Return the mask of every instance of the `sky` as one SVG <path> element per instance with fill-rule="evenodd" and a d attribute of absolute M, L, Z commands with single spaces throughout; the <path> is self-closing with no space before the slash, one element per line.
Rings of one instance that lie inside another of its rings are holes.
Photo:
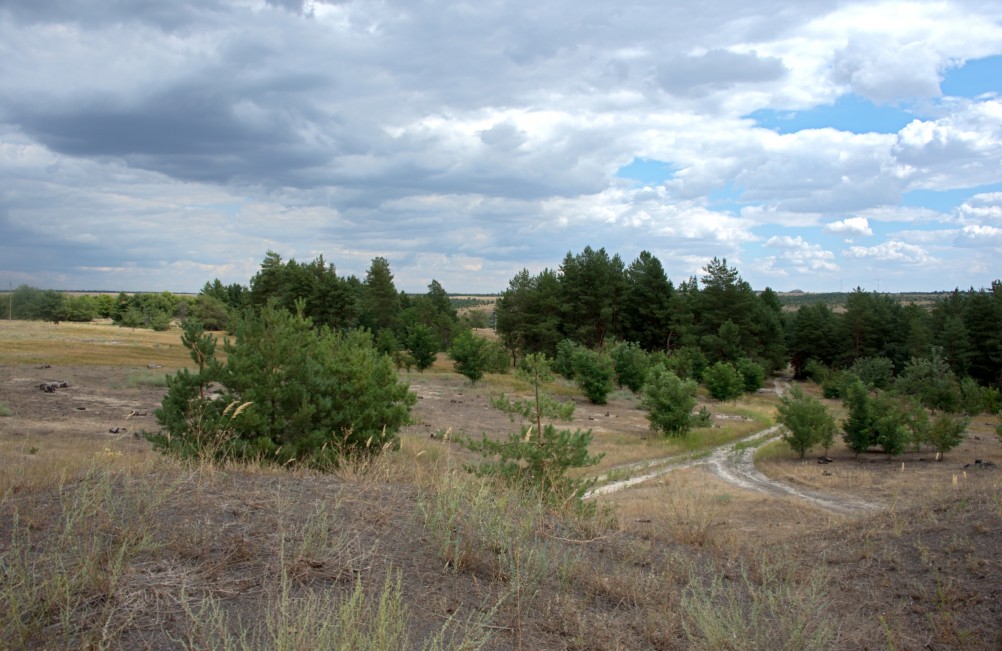
<path fill-rule="evenodd" d="M 557 268 L 567 253 L 602 247 L 628 264 L 644 249 L 656 255 L 676 283 L 698 274 L 711 258 L 726 258 L 754 288 L 782 291 L 928 291 L 988 287 L 1002 272 L 1002 1 L 590 0 L 429 1 L 415 0 L 0 0 L 0 284 L 63 289 L 196 292 L 209 280 L 247 284 L 269 250 L 305 263 L 322 254 L 343 275 L 364 276 L 374 256 L 386 257 L 402 291 L 423 291 L 434 278 L 450 292 L 502 292 L 517 271 Z"/>

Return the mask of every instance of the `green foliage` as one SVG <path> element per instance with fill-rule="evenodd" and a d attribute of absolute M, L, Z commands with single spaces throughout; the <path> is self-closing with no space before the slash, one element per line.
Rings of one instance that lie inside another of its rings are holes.
<path fill-rule="evenodd" d="M 692 346 L 687 346 L 676 349 L 668 356 L 664 362 L 667 368 L 672 371 L 682 379 L 691 379 L 701 381 L 708 365 L 706 357 L 698 347 Z"/>
<path fill-rule="evenodd" d="M 913 358 L 907 363 L 894 384 L 895 393 L 916 397 L 925 407 L 950 412 L 957 412 L 961 407 L 961 397 L 960 388 L 956 378 L 940 349 L 934 348 L 929 357 Z"/>
<path fill-rule="evenodd" d="M 414 361 L 415 366 L 420 372 L 430 367 L 434 364 L 438 350 L 438 341 L 430 329 L 422 325 L 416 325 L 412 329 L 407 341 L 408 350 Z M 382 329 L 381 333 L 391 331 Z"/>
<path fill-rule="evenodd" d="M 885 452 L 890 456 L 900 455 L 905 449 L 909 441 L 909 434 L 903 414 L 885 401 L 877 399 L 874 410 L 875 418 L 872 427 L 872 440 Z"/>
<path fill-rule="evenodd" d="M 219 331 L 228 329 L 230 322 L 230 310 L 226 304 L 220 299 L 212 295 L 203 293 L 199 295 L 192 309 L 191 316 L 199 321 L 209 330 Z"/>
<path fill-rule="evenodd" d="M 933 421 L 928 436 L 928 442 L 939 454 L 940 462 L 944 454 L 961 444 L 966 436 L 966 430 L 970 422 L 968 417 L 954 417 L 945 413 L 939 413 Z"/>
<path fill-rule="evenodd" d="M 894 380 L 894 368 L 892 360 L 881 356 L 874 357 L 864 357 L 856 359 L 848 371 L 857 377 L 871 390 L 875 389 L 886 390 Z"/>
<path fill-rule="evenodd" d="M 803 376 L 818 384 L 822 384 L 828 378 L 832 371 L 821 362 L 815 359 L 808 359 L 803 368 Z"/>
<path fill-rule="evenodd" d="M 454 338 L 453 344 L 448 353 L 449 358 L 453 361 L 455 370 L 470 379 L 473 384 L 482 378 L 487 369 L 489 361 L 488 352 L 488 341 L 470 331 L 464 331 Z"/>
<path fill-rule="evenodd" d="M 168 379 L 168 391 L 155 416 L 165 432 L 149 436 L 157 449 L 185 457 L 202 457 L 302 464 L 323 469 L 337 464 L 344 455 L 375 453 L 396 442 L 396 435 L 416 398 L 398 379 L 388 358 L 375 349 L 367 332 L 336 333 L 325 327 L 316 329 L 309 318 L 267 305 L 256 315 L 247 315 L 237 326 L 235 343 L 225 342 L 226 362 L 221 364 L 214 358 L 214 338 L 197 334 L 196 325 L 186 325 L 183 341 L 200 367 L 195 374 L 185 369 Z M 223 386 L 221 399 L 211 401 L 204 392 L 210 381 Z"/>
<path fill-rule="evenodd" d="M 843 423 L 843 439 L 849 449 L 858 455 L 868 449 L 875 443 L 874 426 L 876 420 L 871 397 L 865 386 L 860 380 L 856 379 L 846 387 L 843 403 L 848 411 L 848 417 Z"/>
<path fill-rule="evenodd" d="M 574 362 L 575 355 L 581 346 L 575 342 L 569 339 L 562 339 L 556 346 L 556 355 L 552 363 L 553 370 L 569 380 L 573 380 L 575 371 Z"/>
<path fill-rule="evenodd" d="M 0 417 L 8 417 L 12 415 L 12 410 L 8 407 L 4 405 L 0 404 Z"/>
<path fill-rule="evenodd" d="M 621 337 L 626 340 L 636 342 L 640 349 L 650 351 L 667 349 L 671 328 L 671 300 L 674 294 L 674 287 L 668 278 L 660 261 L 648 251 L 642 251 L 625 271 L 626 286 L 623 301 Z M 640 389 L 631 387 L 634 392 Z"/>
<path fill-rule="evenodd" d="M 844 399 L 849 385 L 860 380 L 854 374 L 847 370 L 841 369 L 840 370 L 830 371 L 822 382 L 822 392 L 824 397 L 828 399 Z"/>
<path fill-rule="evenodd" d="M 606 338 L 617 334 L 621 326 L 621 306 L 626 287 L 624 264 L 618 255 L 609 255 L 604 248 L 595 251 L 589 246 L 576 256 L 568 252 L 560 267 L 561 328 L 572 339 L 589 348 L 601 348 Z"/>
<path fill-rule="evenodd" d="M 987 411 L 992 397 L 991 395 L 992 389 L 986 387 L 982 387 L 972 378 L 966 377 L 960 380 L 958 388 L 960 398 L 959 407 L 962 412 L 970 416 L 973 416 Z"/>
<path fill-rule="evenodd" d="M 742 378 L 744 391 L 752 394 L 764 386 L 766 371 L 761 365 L 748 358 L 741 358 L 734 364 Z"/>
<path fill-rule="evenodd" d="M 726 362 L 717 362 L 704 372 L 703 381 L 711 396 L 718 401 L 727 401 L 735 399 L 743 393 L 744 383 L 742 376 L 734 366 Z"/>
<path fill-rule="evenodd" d="M 496 477 L 510 483 L 539 493 L 549 501 L 557 504 L 578 503 L 595 480 L 578 479 L 567 476 L 567 471 L 572 468 L 587 467 L 597 464 L 601 457 L 588 455 L 588 449 L 592 436 L 591 431 L 556 429 L 552 424 L 543 425 L 542 433 L 535 433 L 532 426 L 524 426 L 519 434 L 511 434 L 507 440 L 497 441 L 485 437 L 480 440 L 466 440 L 465 444 L 467 448 L 486 457 L 494 457 L 466 469 L 480 476 Z"/>
<path fill-rule="evenodd" d="M 557 430 L 553 425 L 542 425 L 542 417 L 557 417 L 569 420 L 573 413 L 573 402 L 557 403 L 543 393 L 542 386 L 553 380 L 548 361 L 543 355 L 528 355 L 517 373 L 533 385 L 534 395 L 530 401 L 511 401 L 503 396 L 492 401 L 492 405 L 512 413 L 517 413 L 534 421 L 531 425 L 523 426 L 519 434 L 513 434 L 503 441 L 494 441 L 485 436 L 480 440 L 466 439 L 463 445 L 486 458 L 478 465 L 466 468 L 480 476 L 494 477 L 536 493 L 551 503 L 579 502 L 594 480 L 568 478 L 567 471 L 572 468 L 587 467 L 598 463 L 601 457 L 587 454 L 592 431 Z"/>
<path fill-rule="evenodd" d="M 582 346 L 577 348 L 573 357 L 574 378 L 578 385 L 592 403 L 601 405 L 606 404 L 608 396 L 614 388 L 615 369 L 612 359 L 604 353 L 587 349 Z"/>
<path fill-rule="evenodd" d="M 486 340 L 484 352 L 485 369 L 487 373 L 502 374 L 507 373 L 511 367 L 510 358 L 507 351 L 500 342 L 492 340 Z"/>
<path fill-rule="evenodd" d="M 799 388 L 795 388 L 783 396 L 778 411 L 778 422 L 784 426 L 783 440 L 803 458 L 807 450 L 819 444 L 827 451 L 833 443 L 836 427 L 835 420 L 826 407 L 818 399 L 803 393 Z"/>
<path fill-rule="evenodd" d="M 639 393 L 645 383 L 649 365 L 648 355 L 644 351 L 639 344 L 631 342 L 619 342 L 611 348 L 610 355 L 613 361 L 617 379 L 619 386 L 625 386 L 635 393 Z"/>
<path fill-rule="evenodd" d="M 354 328 L 358 325 L 362 288 L 355 278 L 338 278 L 334 265 L 326 262 L 322 255 L 308 263 L 299 263 L 294 259 L 284 262 L 279 254 L 268 250 L 257 274 L 250 280 L 250 290 L 245 300 L 238 288 L 214 285 L 209 288 L 215 297 L 227 303 L 232 310 L 240 309 L 245 301 L 256 309 L 260 309 L 270 303 L 292 312 L 300 310 L 318 327 L 324 325 L 338 329 Z"/>
<path fill-rule="evenodd" d="M 650 369 L 647 381 L 642 390 L 641 404 L 648 412 L 647 416 L 653 430 L 668 436 L 684 436 L 695 424 L 692 411 L 697 402 L 696 395 L 698 386 L 694 380 L 682 380 L 672 371 L 662 365 L 656 365 Z"/>
<path fill-rule="evenodd" d="M 847 387 L 843 404 L 847 407 L 848 417 L 843 424 L 843 438 L 849 448 L 857 454 L 877 446 L 892 457 L 902 453 L 910 442 L 917 446 L 926 441 L 929 435 L 928 416 L 916 401 L 899 399 L 886 392 L 878 392 L 873 396 L 858 378 Z"/>

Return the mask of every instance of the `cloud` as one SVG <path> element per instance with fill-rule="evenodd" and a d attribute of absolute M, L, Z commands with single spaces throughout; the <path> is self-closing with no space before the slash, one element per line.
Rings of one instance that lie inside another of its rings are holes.
<path fill-rule="evenodd" d="M 873 232 L 869 225 L 868 220 L 864 217 L 853 217 L 838 221 L 829 223 L 825 225 L 825 232 L 842 235 L 847 237 L 864 236 L 871 236 Z"/>
<path fill-rule="evenodd" d="M 956 213 L 960 222 L 966 224 L 978 224 L 986 222 L 995 222 L 1002 223 L 1002 192 L 976 194 L 958 207 Z"/>
<path fill-rule="evenodd" d="M 935 120 L 924 121 L 916 120 L 902 129 L 892 151 L 901 171 L 901 176 L 909 179 L 911 187 L 938 189 L 962 188 L 997 182 L 1002 176 L 1002 102 L 993 99 L 979 102 L 962 102 L 948 115 Z"/>
<path fill-rule="evenodd" d="M 998 97 L 940 98 L 915 109 L 917 119 L 898 134 L 850 133 L 827 127 L 780 135 L 745 117 L 757 109 L 790 110 L 828 105 L 850 92 L 890 105 L 917 96 L 937 98 L 942 77 L 968 59 L 1002 53 L 1002 8 L 976 3 L 743 1 L 651 3 L 437 3 L 270 0 L 150 3 L 49 0 L 0 4 L 0 276 L 62 288 L 196 289 L 216 274 L 227 282 L 247 282 L 267 248 L 303 260 L 322 252 L 344 273 L 363 274 L 372 256 L 387 256 L 406 289 L 421 290 L 433 274 L 450 289 L 497 291 L 519 268 L 554 266 L 567 251 L 602 245 L 627 259 L 649 248 L 676 274 L 694 273 L 714 255 L 753 266 L 742 274 L 828 273 L 843 261 L 815 243 L 819 233 L 866 236 L 872 223 L 916 222 L 936 231 L 1000 224 L 999 201 L 987 193 L 969 197 L 953 212 L 901 204 L 903 194 L 916 189 L 974 188 L 1002 183 L 1002 138 Z M 616 172 L 637 157 L 664 162 L 674 171 L 670 179 L 646 189 L 626 187 Z M 954 271 L 947 241 L 935 247 L 892 233 L 893 241 L 927 248 L 929 271 L 901 281 L 932 286 Z M 991 268 L 995 245 L 973 230 L 963 254 L 980 268 Z M 760 262 L 763 233 L 791 239 L 775 241 Z M 872 251 L 866 263 L 882 264 Z"/>
<path fill-rule="evenodd" d="M 772 236 L 764 245 L 768 248 L 776 248 L 781 250 L 781 257 L 791 265 L 798 273 L 819 272 L 835 272 L 839 270 L 839 266 L 834 261 L 834 254 L 824 249 L 819 245 L 806 242 L 802 237 L 778 236 Z M 770 258 L 771 263 L 775 265 L 775 258 Z"/>
<path fill-rule="evenodd" d="M 954 243 L 956 246 L 965 247 L 980 247 L 986 245 L 997 247 L 1002 247 L 1002 228 L 991 226 L 974 225 L 964 226 Z"/>
<path fill-rule="evenodd" d="M 739 53 L 723 50 L 711 50 L 699 55 L 677 56 L 659 66 L 656 75 L 660 88 L 669 93 L 680 95 L 700 95 L 713 91 L 725 90 L 739 84 L 767 82 L 779 80 L 785 75 L 786 70 L 781 60 L 773 57 L 759 57 L 755 52 Z"/>
<path fill-rule="evenodd" d="M 852 246 L 842 252 L 848 258 L 869 259 L 879 261 L 912 264 L 928 264 L 938 262 L 934 257 L 930 256 L 923 247 L 899 241 L 890 241 L 871 247 Z"/>

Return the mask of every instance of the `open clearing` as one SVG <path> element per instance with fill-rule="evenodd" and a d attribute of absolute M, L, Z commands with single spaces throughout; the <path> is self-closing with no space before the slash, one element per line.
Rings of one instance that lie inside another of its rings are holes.
<path fill-rule="evenodd" d="M 491 393 L 526 391 L 513 377 L 490 377 L 473 387 L 441 361 L 426 373 L 406 375 L 419 398 L 399 451 L 332 475 L 239 467 L 189 466 L 160 458 L 137 432 L 155 428 L 153 414 L 165 390 L 159 375 L 190 364 L 176 332 L 156 333 L 96 325 L 4 322 L 0 324 L 0 404 L 13 413 L 0 419 L 0 553 L 3 557 L 0 608 L 4 648 L 75 649 L 275 648 L 277 642 L 238 645 L 239 632 L 309 630 L 309 604 L 321 603 L 329 614 L 357 588 L 370 599 L 360 631 L 373 619 L 388 576 L 399 583 L 400 612 L 413 649 L 447 625 L 446 648 L 533 649 L 813 648 L 994 649 L 1002 645 L 1002 446 L 992 433 L 995 418 L 976 417 L 966 442 L 937 463 L 928 452 L 855 457 L 840 446 L 830 452 L 832 464 L 797 459 L 782 443 L 740 442 L 768 428 L 776 397 L 770 391 L 730 405 L 709 404 L 715 425 L 680 443 L 654 437 L 634 396 L 619 390 L 605 406 L 590 405 L 569 385 L 556 386 L 557 393 L 578 403 L 572 427 L 593 430 L 593 450 L 607 455 L 588 475 L 605 478 L 592 499 L 599 512 L 587 518 L 537 512 L 468 477 L 460 467 L 474 459 L 455 441 L 462 436 L 504 436 L 520 425 L 487 405 Z M 58 380 L 69 385 L 46 394 L 37 385 Z M 633 481 L 602 495 L 601 486 Z"/>

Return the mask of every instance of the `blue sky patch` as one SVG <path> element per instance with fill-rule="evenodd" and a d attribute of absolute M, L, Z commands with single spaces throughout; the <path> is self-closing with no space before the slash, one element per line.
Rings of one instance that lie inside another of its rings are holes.
<path fill-rule="evenodd" d="M 675 168 L 671 163 L 645 158 L 634 158 L 630 163 L 620 168 L 617 173 L 619 177 L 637 181 L 642 184 L 655 185 L 665 182 L 674 176 Z"/>
<path fill-rule="evenodd" d="M 781 134 L 788 134 L 807 129 L 833 128 L 842 131 L 857 133 L 896 133 L 917 117 L 913 113 L 903 108 L 892 106 L 878 106 L 867 100 L 854 95 L 846 95 L 839 98 L 834 104 L 824 105 L 801 111 L 781 111 L 769 109 L 760 109 L 743 117 L 755 120 L 758 126 L 774 130 Z"/>
<path fill-rule="evenodd" d="M 996 192 L 1002 192 L 1002 183 L 998 183 L 967 188 L 938 191 L 923 189 L 910 191 L 903 194 L 901 205 L 927 208 L 945 213 L 949 213 L 971 197 L 977 194 Z"/>
<path fill-rule="evenodd" d="M 946 74 L 941 86 L 943 94 L 949 96 L 973 98 L 985 93 L 991 92 L 1002 93 L 1002 56 L 993 56 L 980 59 L 967 61 L 963 67 L 951 70 Z"/>

